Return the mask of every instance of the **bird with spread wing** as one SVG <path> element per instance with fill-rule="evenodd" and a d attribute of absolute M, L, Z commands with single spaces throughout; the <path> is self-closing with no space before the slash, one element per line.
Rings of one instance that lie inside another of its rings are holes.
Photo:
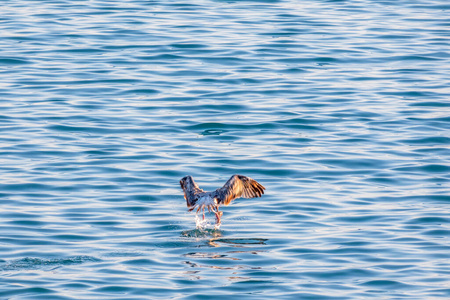
<path fill-rule="evenodd" d="M 197 213 L 202 210 L 203 214 L 203 220 L 205 217 L 205 208 L 215 213 L 217 225 L 221 223 L 221 217 L 224 213 L 218 210 L 220 205 L 229 205 L 233 199 L 242 197 L 249 198 L 261 197 L 264 193 L 265 187 L 253 179 L 249 177 L 241 175 L 233 175 L 225 184 L 223 187 L 211 192 L 206 192 L 197 185 L 191 176 L 186 176 L 181 179 L 180 182 L 181 187 L 184 192 L 184 197 L 187 203 L 188 211 L 192 211 L 197 208 Z"/>

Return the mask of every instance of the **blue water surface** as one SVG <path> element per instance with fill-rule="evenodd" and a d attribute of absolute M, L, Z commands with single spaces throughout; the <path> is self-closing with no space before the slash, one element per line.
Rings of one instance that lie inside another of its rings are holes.
<path fill-rule="evenodd" d="M 0 23 L 0 299 L 450 299 L 450 5 L 445 0 L 353 1 L 311 0 L 195 1 L 105 0 L 18 0 L 1 2 Z M 196 228 L 195 215 L 187 211 L 178 180 L 191 174 L 205 191 L 216 189 L 235 173 L 253 177 L 267 188 L 263 198 L 238 200 L 224 209 L 222 227 Z"/>

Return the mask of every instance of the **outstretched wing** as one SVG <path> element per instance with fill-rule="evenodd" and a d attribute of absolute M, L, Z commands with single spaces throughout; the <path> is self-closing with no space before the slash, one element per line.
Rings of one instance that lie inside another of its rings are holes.
<path fill-rule="evenodd" d="M 214 196 L 218 199 L 219 204 L 227 205 L 233 200 L 240 197 L 248 198 L 261 197 L 262 194 L 264 194 L 265 187 L 263 186 L 253 179 L 249 177 L 241 175 L 233 175 L 225 184 L 222 188 L 217 189 Z"/>
<path fill-rule="evenodd" d="M 191 211 L 197 201 L 197 195 L 200 193 L 204 192 L 195 182 L 191 176 L 186 176 L 180 180 L 180 184 L 182 189 L 184 193 L 184 197 L 186 200 L 187 206 Z"/>

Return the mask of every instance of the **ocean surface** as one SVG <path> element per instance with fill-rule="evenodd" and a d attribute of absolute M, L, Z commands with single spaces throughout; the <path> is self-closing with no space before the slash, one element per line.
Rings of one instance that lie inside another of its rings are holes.
<path fill-rule="evenodd" d="M 214 1 L 15 0 L 2 2 L 0 16 L 0 299 L 12 299 L 450 299 L 450 4 L 445 0 L 353 1 L 296 1 L 292 0 Z M 190 174 L 205 191 L 221 187 L 232 174 L 248 175 L 267 187 L 263 198 L 239 199 L 223 209 L 222 226 L 214 228 L 214 215 L 207 214 L 207 225 L 197 226 L 195 213 L 189 213 L 178 180 Z"/>

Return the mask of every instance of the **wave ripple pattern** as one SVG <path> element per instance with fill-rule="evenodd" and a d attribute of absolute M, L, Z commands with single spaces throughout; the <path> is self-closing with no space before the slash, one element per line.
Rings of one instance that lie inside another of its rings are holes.
<path fill-rule="evenodd" d="M 450 299 L 450 100 L 450 6 L 446 0 L 387 1 L 289 0 L 154 0 L 75 0 L 1 1 L 0 23 L 0 299 L 230 299 Z M 210 214 L 204 228 L 195 228 L 195 214 L 188 213 L 178 180 L 191 174 L 206 191 L 216 189 L 235 173 L 253 177 L 268 189 L 262 198 L 238 200 L 223 209 L 222 227 L 214 229 Z"/>

